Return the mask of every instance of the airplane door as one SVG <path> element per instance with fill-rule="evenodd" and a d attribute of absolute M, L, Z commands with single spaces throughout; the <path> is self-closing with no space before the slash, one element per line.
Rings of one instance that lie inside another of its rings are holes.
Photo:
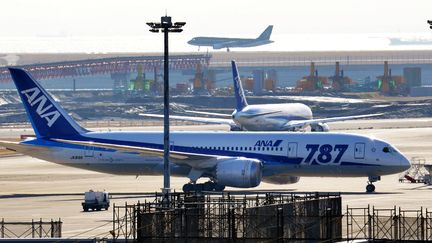
<path fill-rule="evenodd" d="M 94 157 L 94 147 L 90 146 L 86 146 L 84 152 L 84 156 L 87 157 Z"/>
<path fill-rule="evenodd" d="M 288 143 L 288 158 L 297 158 L 297 143 L 291 142 L 292 143 Z"/>
<path fill-rule="evenodd" d="M 365 143 L 356 143 L 355 145 L 354 158 L 357 159 L 364 159 L 365 155 Z"/>

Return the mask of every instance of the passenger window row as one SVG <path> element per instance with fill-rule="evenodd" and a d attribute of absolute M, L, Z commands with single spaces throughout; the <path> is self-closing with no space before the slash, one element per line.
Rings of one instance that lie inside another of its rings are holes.
<path fill-rule="evenodd" d="M 241 147 L 213 147 L 201 146 L 199 147 L 195 147 L 193 148 L 208 149 L 216 150 L 231 151 L 283 151 L 283 148 L 281 147 Z"/>

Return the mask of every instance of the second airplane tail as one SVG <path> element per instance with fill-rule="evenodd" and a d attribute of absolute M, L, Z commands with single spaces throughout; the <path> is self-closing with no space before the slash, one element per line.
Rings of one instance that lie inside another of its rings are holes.
<path fill-rule="evenodd" d="M 42 87 L 39 83 L 32 78 L 26 71 L 16 68 L 9 68 L 10 73 L 17 89 L 35 133 L 38 138 L 62 138 L 80 135 L 81 134 L 87 132 L 87 131 L 76 123 L 54 100 Z"/>
<path fill-rule="evenodd" d="M 244 92 L 241 81 L 240 76 L 238 71 L 237 66 L 235 61 L 232 61 L 232 67 L 234 86 L 234 90 L 236 101 L 236 107 L 237 111 L 240 111 L 241 110 L 248 105 Z"/>
<path fill-rule="evenodd" d="M 269 40 L 272 32 L 273 26 L 274 25 L 269 25 L 257 39 L 262 40 Z"/>

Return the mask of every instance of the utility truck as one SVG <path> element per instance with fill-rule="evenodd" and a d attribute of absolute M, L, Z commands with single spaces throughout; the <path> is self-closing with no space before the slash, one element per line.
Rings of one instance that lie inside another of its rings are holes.
<path fill-rule="evenodd" d="M 83 210 L 86 212 L 90 210 L 88 209 L 92 209 L 94 211 L 99 211 L 103 208 L 107 211 L 110 205 L 109 193 L 105 191 L 96 191 L 90 190 L 87 192 L 85 192 L 85 200 L 82 204 Z"/>

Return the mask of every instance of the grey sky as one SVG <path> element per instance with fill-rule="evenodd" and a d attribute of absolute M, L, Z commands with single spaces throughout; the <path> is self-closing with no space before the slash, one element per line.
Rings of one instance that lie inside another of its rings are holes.
<path fill-rule="evenodd" d="M 37 36 L 38 37 L 74 37 L 93 36 L 97 37 L 112 36 L 118 37 L 125 36 L 139 36 L 147 39 L 156 39 L 155 35 L 149 32 L 145 22 L 154 21 L 159 21 L 166 9 L 175 21 L 186 21 L 187 25 L 182 35 L 174 38 L 185 39 L 200 35 L 215 36 L 256 37 L 268 24 L 274 24 L 274 37 L 292 34 L 311 34 L 315 35 L 342 34 L 366 34 L 370 35 L 386 33 L 407 33 L 428 35 L 432 33 L 427 27 L 426 20 L 432 18 L 432 0 L 426 0 L 306 0 L 290 1 L 276 0 L 258 1 L 236 0 L 199 1 L 185 0 L 165 0 L 161 1 L 129 0 L 120 1 L 106 0 L 76 0 L 72 1 L 58 0 L 13 0 L 2 1 L 0 19 L 2 25 L 0 33 L 0 38 Z"/>
<path fill-rule="evenodd" d="M 156 21 L 167 11 L 175 20 L 189 22 L 185 31 L 195 34 L 207 34 L 219 35 L 224 34 L 235 35 L 255 33 L 269 24 L 274 24 L 280 34 L 297 33 L 357 33 L 426 32 L 426 20 L 432 17 L 432 0 L 412 0 L 408 1 L 392 0 L 307 0 L 290 1 L 276 0 L 271 1 L 221 0 L 208 1 L 174 0 L 153 1 L 137 0 L 114 1 L 110 0 L 76 0 L 72 1 L 58 0 L 14 0 L 12 1 L 2 1 L 0 20 L 2 24 L 0 36 L 58 35 L 62 34 L 75 35 L 139 35 L 141 31 L 147 34 L 147 27 L 143 24 L 148 21 Z"/>

